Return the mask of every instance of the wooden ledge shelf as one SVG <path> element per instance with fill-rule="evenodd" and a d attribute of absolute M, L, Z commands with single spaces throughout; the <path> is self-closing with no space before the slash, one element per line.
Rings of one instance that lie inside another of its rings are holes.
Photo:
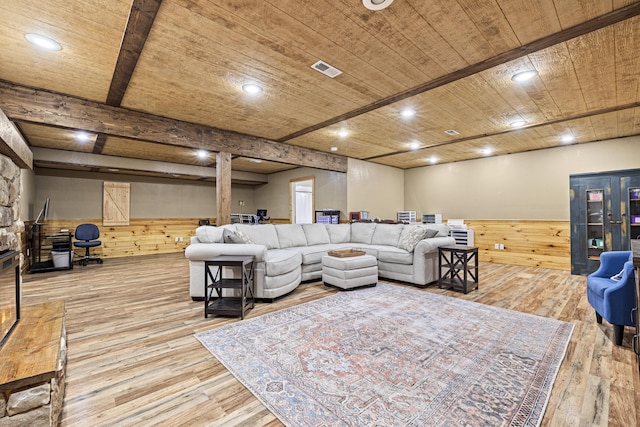
<path fill-rule="evenodd" d="M 60 300 L 40 304 L 21 307 L 21 318 L 16 327 L 5 343 L 0 349 L 0 358 L 3 366 L 0 372 L 0 390 L 15 389 L 47 381 L 55 377 L 58 367 L 61 339 L 64 333 L 64 314 L 65 308 L 64 301 Z"/>

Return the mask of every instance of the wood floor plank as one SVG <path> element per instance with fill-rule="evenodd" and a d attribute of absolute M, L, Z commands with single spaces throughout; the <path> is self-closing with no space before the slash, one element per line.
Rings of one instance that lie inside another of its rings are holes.
<path fill-rule="evenodd" d="M 33 304 L 61 299 L 65 300 L 68 341 L 67 385 L 62 418 L 63 427 L 108 426 L 282 426 L 280 422 L 194 338 L 192 334 L 239 321 L 235 318 L 203 318 L 202 302 L 193 302 L 189 297 L 188 263 L 183 254 L 158 255 L 108 259 L 101 265 L 95 264 L 66 271 L 24 275 L 23 280 L 23 305 Z M 613 344 L 613 327 L 605 322 L 598 326 L 593 310 L 586 301 L 586 278 L 564 271 L 481 262 L 479 289 L 466 295 L 432 286 L 421 290 L 571 322 L 575 328 L 557 378 L 542 422 L 543 426 L 609 425 L 634 426 L 640 419 L 640 377 L 631 347 L 632 328 L 626 328 L 622 348 Z M 271 303 L 259 303 L 247 314 L 250 318 L 330 295 L 338 291 L 316 282 L 303 284 L 290 294 Z"/>

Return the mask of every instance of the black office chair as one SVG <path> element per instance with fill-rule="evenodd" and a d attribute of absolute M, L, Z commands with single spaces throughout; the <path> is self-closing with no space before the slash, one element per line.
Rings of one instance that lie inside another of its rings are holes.
<path fill-rule="evenodd" d="M 89 261 L 95 261 L 100 264 L 103 263 L 102 259 L 98 257 L 90 255 L 90 248 L 100 246 L 102 241 L 96 239 L 100 237 L 99 228 L 94 224 L 79 224 L 75 230 L 75 237 L 76 241 L 73 242 L 73 246 L 81 248 L 85 248 L 85 255 L 77 261 L 80 265 L 85 266 L 87 265 Z"/>

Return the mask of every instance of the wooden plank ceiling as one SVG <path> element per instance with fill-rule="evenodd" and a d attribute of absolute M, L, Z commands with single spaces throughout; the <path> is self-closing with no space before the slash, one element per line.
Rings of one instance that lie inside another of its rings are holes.
<path fill-rule="evenodd" d="M 640 2 L 627 0 L 395 0 L 386 10 L 370 11 L 358 0 L 301 1 L 297 0 L 87 0 L 81 2 L 4 0 L 0 4 L 0 39 L 4 56 L 0 66 L 0 107 L 18 126 L 30 146 L 200 166 L 215 166 L 215 152 L 230 151 L 234 170 L 269 174 L 303 165 L 344 171 L 344 155 L 405 169 L 482 157 L 526 151 L 640 134 Z M 35 32 L 55 39 L 63 48 L 49 53 L 30 45 L 23 36 Z M 343 72 L 331 79 L 310 67 L 320 59 Z M 83 170 L 79 164 L 56 164 L 35 157 L 36 166 Z M 511 80 L 516 72 L 534 69 L 539 75 L 522 84 Z M 244 93 L 241 87 L 251 81 L 264 89 L 257 96 Z M 89 140 L 81 143 L 74 138 L 77 130 L 90 130 Z M 208 150 L 204 161 L 193 155 L 198 148 Z M 516 130 L 510 124 L 519 119 L 527 123 Z M 416 112 L 411 118 L 400 115 L 405 108 Z"/>

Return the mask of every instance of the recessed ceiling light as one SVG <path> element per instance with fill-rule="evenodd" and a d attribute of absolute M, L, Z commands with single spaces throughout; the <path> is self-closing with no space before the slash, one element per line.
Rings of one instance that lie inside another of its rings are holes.
<path fill-rule="evenodd" d="M 91 135 L 89 133 L 82 131 L 76 131 L 74 135 L 75 139 L 80 142 L 87 142 L 91 139 Z"/>
<path fill-rule="evenodd" d="M 349 132 L 346 130 L 340 130 L 336 132 L 338 136 L 343 138 L 349 135 Z"/>
<path fill-rule="evenodd" d="M 482 154 L 486 156 L 491 155 L 493 153 L 493 149 L 491 147 L 487 147 L 482 150 Z"/>
<path fill-rule="evenodd" d="M 198 150 L 197 153 L 196 152 L 198 158 L 202 159 L 206 159 L 208 156 L 208 152 L 204 150 Z"/>
<path fill-rule="evenodd" d="M 459 135 L 459 132 L 455 130 L 451 129 L 449 130 L 445 130 L 444 133 L 445 133 L 452 136 L 457 135 Z"/>
<path fill-rule="evenodd" d="M 243 91 L 247 93 L 252 95 L 256 94 L 261 93 L 263 89 L 258 85 L 254 83 L 247 83 L 242 86 Z"/>
<path fill-rule="evenodd" d="M 250 162 L 255 163 L 262 163 L 262 160 L 260 159 L 249 159 Z"/>
<path fill-rule="evenodd" d="M 334 152 L 338 151 L 338 147 L 334 146 L 330 147 L 330 149 L 333 153 Z"/>
<path fill-rule="evenodd" d="M 108 171 L 115 172 L 119 171 L 119 169 L 115 168 L 108 168 Z"/>
<path fill-rule="evenodd" d="M 410 108 L 407 108 L 401 111 L 401 116 L 405 118 L 410 118 L 414 116 L 416 111 Z"/>
<path fill-rule="evenodd" d="M 433 155 L 429 158 L 429 162 L 432 164 L 433 164 L 437 163 L 439 159 L 438 158 L 437 156 Z"/>
<path fill-rule="evenodd" d="M 362 0 L 363 4 L 367 9 L 377 11 L 377 10 L 381 10 L 389 6 L 393 1 L 394 0 Z"/>
<path fill-rule="evenodd" d="M 523 82 L 529 80 L 538 74 L 539 73 L 535 70 L 525 70 L 527 71 L 520 72 L 512 76 L 512 81 L 521 82 Z"/>
<path fill-rule="evenodd" d="M 568 134 L 561 137 L 561 141 L 564 143 L 569 143 L 574 141 L 575 139 L 574 135 Z"/>
<path fill-rule="evenodd" d="M 517 120 L 510 123 L 510 126 L 516 128 L 521 127 L 527 124 L 528 123 L 524 120 Z"/>
<path fill-rule="evenodd" d="M 420 143 L 416 141 L 412 141 L 412 142 L 408 144 L 409 148 L 413 150 L 414 150 L 420 147 Z"/>
<path fill-rule="evenodd" d="M 62 49 L 62 47 L 59 43 L 52 39 L 41 35 L 32 33 L 27 33 L 29 34 L 25 34 L 25 38 L 34 45 L 47 50 L 52 51 L 58 51 Z"/>

